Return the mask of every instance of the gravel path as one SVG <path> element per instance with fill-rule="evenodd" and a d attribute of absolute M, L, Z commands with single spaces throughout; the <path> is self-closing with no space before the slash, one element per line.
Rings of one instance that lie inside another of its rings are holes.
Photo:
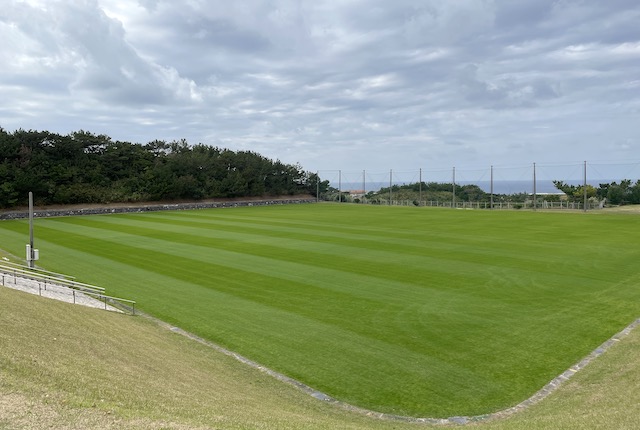
<path fill-rule="evenodd" d="M 48 298 L 90 307 L 104 309 L 117 312 L 122 312 L 114 307 L 104 303 L 104 302 L 81 292 L 67 287 L 48 282 L 38 281 L 20 277 L 12 274 L 0 273 L 0 285 L 10 288 L 18 290 Z"/>

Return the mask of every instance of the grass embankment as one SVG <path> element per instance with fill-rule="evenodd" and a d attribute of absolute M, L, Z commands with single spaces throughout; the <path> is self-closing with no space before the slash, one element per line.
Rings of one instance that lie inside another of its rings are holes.
<path fill-rule="evenodd" d="M 76 275 L 80 280 L 107 287 L 110 294 L 135 299 L 145 311 L 304 382 L 339 399 L 369 409 L 403 415 L 439 417 L 482 414 L 505 408 L 525 399 L 640 315 L 639 261 L 640 218 L 627 215 L 432 210 L 415 208 L 362 207 L 349 205 L 296 206 L 175 212 L 37 220 L 36 233 L 44 267 Z M 3 242 L 16 254 L 23 250 L 26 221 L 0 223 Z"/>
<path fill-rule="evenodd" d="M 70 305 L 0 287 L 0 389 L 1 397 L 0 428 L 187 428 L 203 426 L 209 428 L 336 428 L 364 422 L 361 416 L 350 417 L 345 413 L 331 408 L 264 374 L 220 353 L 161 328 L 154 323 L 139 317 L 132 317 Z"/>
<path fill-rule="evenodd" d="M 50 428 L 73 430 L 93 428 L 108 429 L 337 429 L 417 429 L 425 426 L 381 421 L 348 412 L 314 399 L 274 379 L 231 358 L 162 328 L 144 318 L 126 316 L 67 304 L 0 287 L 0 429 L 15 430 Z M 538 428 L 571 429 L 635 429 L 640 418 L 640 404 L 637 389 L 640 384 L 640 361 L 636 360 L 640 347 L 640 331 L 635 330 L 549 397 L 524 412 L 503 420 L 474 424 L 471 428 L 510 430 Z"/>

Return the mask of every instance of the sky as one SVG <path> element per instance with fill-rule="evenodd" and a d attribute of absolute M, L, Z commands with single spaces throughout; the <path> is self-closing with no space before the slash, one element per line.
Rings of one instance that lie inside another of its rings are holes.
<path fill-rule="evenodd" d="M 404 171 L 457 168 L 461 171 L 500 166 L 560 165 L 640 163 L 640 2 L 636 0 L 312 0 L 224 0 L 2 0 L 0 15 L 0 126 L 10 133 L 18 129 L 46 130 L 62 134 L 83 130 L 141 144 L 154 140 L 181 140 L 237 150 L 249 150 L 286 163 L 299 163 L 305 170 Z"/>

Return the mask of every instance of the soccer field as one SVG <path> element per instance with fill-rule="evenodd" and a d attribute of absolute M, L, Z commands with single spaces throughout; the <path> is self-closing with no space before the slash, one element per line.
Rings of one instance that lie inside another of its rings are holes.
<path fill-rule="evenodd" d="M 483 414 L 521 402 L 640 315 L 640 216 L 625 214 L 470 211 L 329 204 L 298 205 L 39 219 L 35 221 L 36 247 L 40 248 L 41 267 L 77 276 L 78 280 L 106 287 L 109 294 L 134 299 L 142 310 L 303 382 L 338 399 L 368 409 L 402 415 L 439 417 Z M 22 256 L 28 237 L 28 221 L 0 221 L 0 248 Z"/>

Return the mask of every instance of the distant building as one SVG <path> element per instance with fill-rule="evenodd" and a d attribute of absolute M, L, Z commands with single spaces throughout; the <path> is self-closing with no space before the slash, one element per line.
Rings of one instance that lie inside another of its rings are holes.
<path fill-rule="evenodd" d="M 352 190 L 348 191 L 350 197 L 353 198 L 361 198 L 365 196 L 366 194 L 365 190 Z"/>

